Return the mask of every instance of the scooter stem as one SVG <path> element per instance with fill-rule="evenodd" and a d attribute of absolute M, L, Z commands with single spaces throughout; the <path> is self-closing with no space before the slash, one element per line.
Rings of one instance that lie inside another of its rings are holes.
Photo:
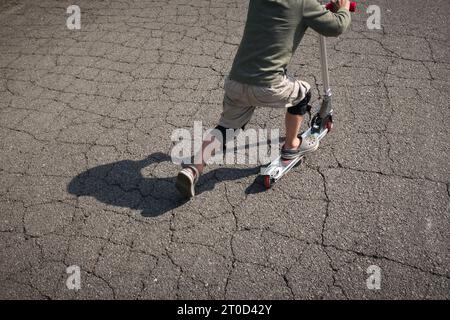
<path fill-rule="evenodd" d="M 332 112 L 331 101 L 331 91 L 329 83 L 328 63 L 327 58 L 326 41 L 324 36 L 320 35 L 319 36 L 320 51 L 321 61 L 321 66 L 323 86 L 324 91 L 323 94 L 323 99 L 321 107 L 319 113 L 320 118 L 325 119 L 323 118 Z M 354 13 L 357 7 L 357 2 L 350 2 L 350 6 L 349 11 Z M 335 7 L 333 3 L 328 3 L 325 5 L 326 9 L 333 11 Z"/>
<path fill-rule="evenodd" d="M 322 119 L 328 114 L 332 111 L 331 104 L 331 94 L 332 96 L 331 89 L 329 83 L 328 62 L 327 57 L 326 40 L 324 36 L 320 35 L 319 34 L 320 55 L 321 65 L 321 69 L 323 85 L 323 99 L 319 114 Z"/>

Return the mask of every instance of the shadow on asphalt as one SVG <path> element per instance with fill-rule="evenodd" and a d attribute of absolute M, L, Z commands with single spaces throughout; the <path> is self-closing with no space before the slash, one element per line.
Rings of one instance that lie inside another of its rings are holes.
<path fill-rule="evenodd" d="M 143 216 L 154 217 L 163 214 L 188 202 L 180 196 L 175 187 L 175 177 L 143 177 L 141 170 L 150 165 L 172 161 L 168 155 L 161 153 L 155 153 L 140 161 L 124 160 L 94 167 L 83 172 L 71 180 L 67 188 L 69 193 L 78 196 L 90 196 L 105 204 L 139 210 Z M 230 168 L 221 168 L 210 171 L 201 176 L 197 186 L 197 194 L 214 189 L 216 183 L 241 179 L 253 175 L 258 175 L 253 183 L 245 189 L 245 194 L 252 194 L 265 191 L 261 178 L 258 174 L 260 167 L 246 169 Z"/>

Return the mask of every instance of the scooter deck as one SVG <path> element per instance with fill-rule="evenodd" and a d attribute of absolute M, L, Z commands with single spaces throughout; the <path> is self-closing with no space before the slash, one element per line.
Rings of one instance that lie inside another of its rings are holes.
<path fill-rule="evenodd" d="M 299 162 L 305 157 L 303 155 L 296 158 L 288 160 L 284 159 L 280 156 L 275 159 L 267 166 L 261 169 L 261 174 L 264 178 L 264 184 L 266 188 L 270 188 L 273 183 L 274 183 L 282 177 L 288 172 Z M 318 135 L 319 143 L 323 138 L 327 134 L 329 130 L 325 127 Z M 302 139 L 306 137 L 312 133 L 310 128 L 301 135 Z"/>

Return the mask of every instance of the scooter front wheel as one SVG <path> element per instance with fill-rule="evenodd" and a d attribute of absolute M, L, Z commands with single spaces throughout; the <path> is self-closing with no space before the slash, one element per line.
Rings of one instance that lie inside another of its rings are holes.
<path fill-rule="evenodd" d="M 332 130 L 333 126 L 333 122 L 330 116 L 326 121 L 325 123 L 325 127 L 328 131 L 328 133 Z"/>

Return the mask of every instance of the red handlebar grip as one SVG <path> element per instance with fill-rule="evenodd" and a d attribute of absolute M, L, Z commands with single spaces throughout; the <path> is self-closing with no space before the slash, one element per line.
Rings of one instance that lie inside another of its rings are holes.
<path fill-rule="evenodd" d="M 348 11 L 353 12 L 357 11 L 356 10 L 357 4 L 357 2 L 350 2 L 350 10 Z M 334 12 L 334 6 L 332 2 L 328 2 L 330 3 L 327 3 L 325 7 L 326 9 L 331 11 Z"/>

